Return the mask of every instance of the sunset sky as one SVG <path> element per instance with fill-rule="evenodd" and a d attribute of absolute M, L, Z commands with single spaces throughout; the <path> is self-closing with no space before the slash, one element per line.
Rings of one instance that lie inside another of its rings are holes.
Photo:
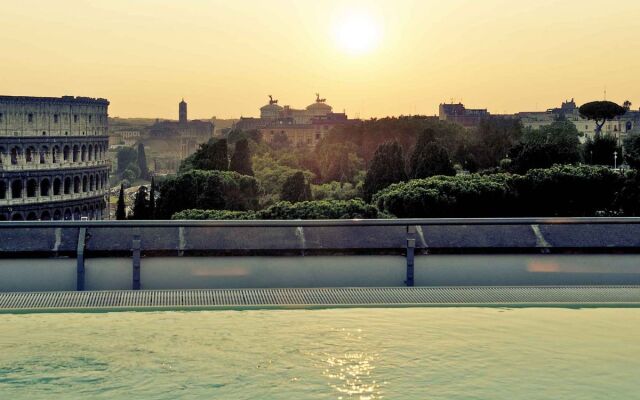
<path fill-rule="evenodd" d="M 480 1 L 390 0 L 379 1 L 317 0 L 17 0 L 3 2 L 0 18 L 0 94 L 43 96 L 77 95 L 109 98 L 111 116 L 177 118 L 177 104 L 183 96 L 189 104 L 190 118 L 256 116 L 270 93 L 282 103 L 302 108 L 313 101 L 318 91 L 337 112 L 345 109 L 351 117 L 436 113 L 439 102 L 461 101 L 470 107 L 486 107 L 493 113 L 541 110 L 558 105 L 563 100 L 574 96 L 578 103 L 601 98 L 606 87 L 608 99 L 621 103 L 627 98 L 640 107 L 640 54 L 637 43 L 640 32 L 640 0 L 609 2 L 593 0 L 484 0 Z"/>

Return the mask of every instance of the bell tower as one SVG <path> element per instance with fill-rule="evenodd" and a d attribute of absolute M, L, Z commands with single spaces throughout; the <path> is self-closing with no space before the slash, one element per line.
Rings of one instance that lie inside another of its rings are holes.
<path fill-rule="evenodd" d="M 187 123 L 188 119 L 187 118 L 187 103 L 186 103 L 183 98 L 182 100 L 179 104 L 179 123 Z"/>

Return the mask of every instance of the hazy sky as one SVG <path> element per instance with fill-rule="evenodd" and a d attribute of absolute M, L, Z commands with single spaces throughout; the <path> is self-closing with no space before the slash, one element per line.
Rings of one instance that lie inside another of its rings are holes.
<path fill-rule="evenodd" d="M 189 104 L 190 118 L 256 116 L 270 93 L 284 104 L 300 107 L 310 104 L 318 91 L 337 112 L 345 109 L 350 116 L 367 117 L 406 114 L 435 114 L 440 101 L 461 100 L 469 107 L 486 107 L 494 113 L 542 109 L 558 105 L 563 99 L 574 97 L 579 103 L 602 97 L 606 86 L 608 99 L 620 102 L 629 99 L 640 107 L 640 50 L 640 0 L 603 1 L 593 0 L 386 0 L 382 1 L 308 0 L 4 0 L 0 14 L 0 94 L 45 96 L 78 95 L 109 98 L 111 116 L 177 118 L 177 104 L 183 96 Z"/>

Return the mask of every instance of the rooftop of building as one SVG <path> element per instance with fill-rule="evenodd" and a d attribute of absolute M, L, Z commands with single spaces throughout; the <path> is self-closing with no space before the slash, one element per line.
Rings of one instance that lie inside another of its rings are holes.
<path fill-rule="evenodd" d="M 441 103 L 440 106 L 441 110 L 448 114 L 453 114 L 462 113 L 460 114 L 469 113 L 488 113 L 488 109 L 476 109 L 466 108 L 464 104 L 460 103 Z"/>
<path fill-rule="evenodd" d="M 42 102 L 66 104 L 95 104 L 108 105 L 110 104 L 108 100 L 103 98 L 97 98 L 74 96 L 50 97 L 22 96 L 18 96 L 0 95 L 0 102 Z"/>
<path fill-rule="evenodd" d="M 311 111 L 316 110 L 326 111 L 330 112 L 332 109 L 331 105 L 326 104 L 326 98 L 320 98 L 320 96 L 317 92 L 315 101 L 303 109 L 297 109 L 293 108 L 289 105 L 280 106 L 277 99 L 273 99 L 273 96 L 269 95 L 269 103 L 259 108 L 262 111 L 271 110 L 276 111 L 280 111 L 284 110 L 289 111 L 298 111 L 307 110 Z"/>

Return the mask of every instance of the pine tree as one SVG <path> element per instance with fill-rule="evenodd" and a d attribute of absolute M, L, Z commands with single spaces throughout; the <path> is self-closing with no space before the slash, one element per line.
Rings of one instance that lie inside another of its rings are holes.
<path fill-rule="evenodd" d="M 281 200 L 293 203 L 312 200 L 310 185 L 306 180 L 304 175 L 300 170 L 286 179 L 282 187 L 281 194 Z"/>
<path fill-rule="evenodd" d="M 252 163 L 250 154 L 249 145 L 247 139 L 241 139 L 236 143 L 234 152 L 230 162 L 230 170 L 237 172 L 243 175 L 253 176 Z"/>
<path fill-rule="evenodd" d="M 596 165 L 601 165 L 614 166 L 614 152 L 617 152 L 618 159 L 622 161 L 620 157 L 622 152 L 617 143 L 617 138 L 609 134 L 602 136 L 604 135 L 596 136 L 594 139 L 588 138 L 584 145 L 584 157 L 587 164 Z"/>
<path fill-rule="evenodd" d="M 119 220 L 125 220 L 126 218 L 125 204 L 124 193 L 124 185 L 121 184 L 119 196 L 117 204 L 116 213 L 116 219 Z"/>
<path fill-rule="evenodd" d="M 140 178 L 144 179 L 148 179 L 149 175 L 144 145 L 142 143 L 138 143 L 137 154 L 138 168 L 139 166 L 140 172 Z"/>
<path fill-rule="evenodd" d="M 366 201 L 371 201 L 374 194 L 392 184 L 407 180 L 405 169 L 404 159 L 402 153 L 402 148 L 396 140 L 392 142 L 386 142 L 382 144 L 377 148 L 366 175 L 363 187 L 363 193 Z"/>
<path fill-rule="evenodd" d="M 149 199 L 148 214 L 148 219 L 155 219 L 155 184 L 154 177 L 151 177 L 151 183 Z"/>
<path fill-rule="evenodd" d="M 437 144 L 434 140 L 432 132 L 426 131 L 419 136 L 413 153 L 410 160 L 411 178 L 418 179 L 438 175 L 454 176 L 456 172 L 450 159 L 448 151 L 443 147 Z"/>
<path fill-rule="evenodd" d="M 141 185 L 138 190 L 135 197 L 132 212 L 130 219 L 137 220 L 144 220 L 148 219 L 148 209 L 147 192 L 147 188 Z"/>

